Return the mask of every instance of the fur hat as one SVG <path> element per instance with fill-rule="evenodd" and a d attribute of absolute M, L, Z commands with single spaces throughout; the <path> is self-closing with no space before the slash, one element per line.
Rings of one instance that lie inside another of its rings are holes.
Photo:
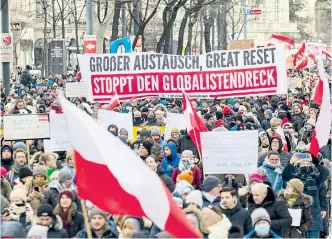
<path fill-rule="evenodd" d="M 18 142 L 13 145 L 13 150 L 16 151 L 18 149 L 24 149 L 22 150 L 26 151 L 26 144 L 23 142 Z"/>
<path fill-rule="evenodd" d="M 197 205 L 201 208 L 202 208 L 203 204 L 202 195 L 201 191 L 197 190 L 195 190 L 188 194 L 188 195 L 186 199 L 186 203 L 189 204 L 189 203 L 193 203 Z"/>
<path fill-rule="evenodd" d="M 89 219 L 91 222 L 92 217 L 98 215 L 100 215 L 105 218 L 106 221 L 107 219 L 107 214 L 103 211 L 96 207 L 92 209 L 89 214 Z"/>
<path fill-rule="evenodd" d="M 302 194 L 304 189 L 304 185 L 301 180 L 297 179 L 298 178 L 294 178 L 292 179 L 288 182 L 287 186 L 291 187 L 293 190 L 299 194 Z"/>
<path fill-rule="evenodd" d="M 24 189 L 20 187 L 15 187 L 13 191 L 11 191 L 10 196 L 10 200 L 15 199 L 13 198 L 17 198 L 23 201 L 24 202 L 28 201 L 27 200 L 26 193 Z"/>
<path fill-rule="evenodd" d="M 44 226 L 40 225 L 33 225 L 29 231 L 27 237 L 28 239 L 32 238 L 30 239 L 37 238 L 47 238 L 47 236 L 48 228 Z"/>
<path fill-rule="evenodd" d="M 193 180 L 193 172 L 190 170 L 186 170 L 188 171 L 185 171 L 181 173 L 177 176 L 178 179 L 187 181 L 188 183 L 192 184 Z"/>
<path fill-rule="evenodd" d="M 160 136 L 161 135 L 161 131 L 157 126 L 153 126 L 153 128 L 152 126 L 150 130 L 151 134 L 152 135 L 156 135 Z"/>
<path fill-rule="evenodd" d="M 265 210 L 267 209 L 262 208 L 258 208 L 254 210 L 251 215 L 252 222 L 253 228 L 257 222 L 263 220 L 264 220 L 270 223 L 271 226 L 271 220 L 269 215 L 267 211 Z"/>
<path fill-rule="evenodd" d="M 204 192 L 209 192 L 218 185 L 220 184 L 221 186 L 221 181 L 215 176 L 209 176 L 205 178 L 202 184 L 202 188 Z"/>
<path fill-rule="evenodd" d="M 27 167 L 22 167 L 19 171 L 19 175 L 20 179 L 22 179 L 26 177 L 33 176 L 33 172 Z"/>
<path fill-rule="evenodd" d="M 58 179 L 60 184 L 66 181 L 67 180 L 72 180 L 73 178 L 73 176 L 71 172 L 67 169 L 64 168 L 60 170 L 59 173 L 59 177 Z"/>

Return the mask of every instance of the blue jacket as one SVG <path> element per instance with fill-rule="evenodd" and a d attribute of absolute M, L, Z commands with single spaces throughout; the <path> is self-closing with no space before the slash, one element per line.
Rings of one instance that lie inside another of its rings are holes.
<path fill-rule="evenodd" d="M 166 142 L 164 140 L 161 139 L 155 143 L 158 143 L 163 150 L 164 146 L 166 146 Z"/>
<path fill-rule="evenodd" d="M 264 162 L 262 166 L 260 168 L 265 170 L 270 181 L 273 189 L 276 193 L 280 191 L 283 187 L 283 181 L 282 174 L 279 174 L 275 172 L 275 168 L 272 168 L 270 167 Z M 282 173 L 283 169 L 282 167 L 281 167 L 279 167 Z"/>
<path fill-rule="evenodd" d="M 248 233 L 248 234 L 243 237 L 245 238 L 259 238 L 257 237 L 256 237 L 255 233 L 255 229 L 253 229 L 253 230 Z M 270 229 L 270 237 L 267 238 L 282 238 Z"/>
<path fill-rule="evenodd" d="M 171 151 L 171 159 L 168 158 L 170 157 L 164 156 L 162 163 L 162 169 L 164 170 L 164 174 L 167 176 L 171 177 L 174 169 L 178 167 L 180 160 L 180 158 L 177 153 L 176 144 L 172 142 L 168 142 L 163 148 L 163 150 L 166 145 Z M 169 167 L 169 166 L 171 166 L 170 170 Z"/>

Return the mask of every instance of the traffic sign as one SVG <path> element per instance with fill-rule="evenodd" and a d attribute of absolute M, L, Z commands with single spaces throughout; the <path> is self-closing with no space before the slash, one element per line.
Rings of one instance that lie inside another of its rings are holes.
<path fill-rule="evenodd" d="M 195 45 L 193 46 L 192 47 L 192 52 L 194 55 L 198 55 L 199 51 L 199 46 Z"/>
<path fill-rule="evenodd" d="M 84 52 L 85 54 L 90 53 L 96 53 L 96 35 L 85 35 L 84 38 L 84 45 L 83 43 Z"/>
<path fill-rule="evenodd" d="M 248 9 L 248 10 L 247 14 L 250 15 L 261 15 L 262 14 L 262 10 L 260 9 Z"/>
<path fill-rule="evenodd" d="M 13 62 L 13 48 L 12 35 L 8 33 L 1 33 L 0 36 L 0 62 Z"/>

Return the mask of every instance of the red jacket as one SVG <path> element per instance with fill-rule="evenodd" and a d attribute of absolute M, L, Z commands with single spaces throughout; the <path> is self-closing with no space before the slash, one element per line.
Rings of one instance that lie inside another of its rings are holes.
<path fill-rule="evenodd" d="M 193 180 L 192 184 L 195 189 L 199 189 L 201 184 L 201 173 L 199 168 L 196 167 L 192 169 L 193 175 Z M 176 185 L 176 181 L 177 177 L 181 172 L 178 167 L 173 170 L 172 179 L 173 181 Z"/>

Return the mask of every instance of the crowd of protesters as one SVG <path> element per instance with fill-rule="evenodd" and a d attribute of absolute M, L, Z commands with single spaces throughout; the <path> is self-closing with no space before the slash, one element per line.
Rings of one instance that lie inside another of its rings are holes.
<path fill-rule="evenodd" d="M 110 124 L 107 130 L 128 145 L 161 179 L 172 194 L 179 207 L 183 208 L 188 220 L 203 238 L 326 238 L 329 234 L 329 222 L 331 207 L 331 137 L 325 146 L 320 149 L 319 157 L 315 157 L 309 153 L 310 142 L 320 110 L 319 105 L 311 100 L 312 91 L 317 81 L 316 68 L 295 73 L 289 72 L 291 77 L 301 78 L 302 86 L 294 89 L 287 95 L 264 96 L 207 100 L 203 99 L 191 99 L 192 105 L 201 115 L 207 128 L 212 131 L 258 130 L 258 139 L 259 143 L 257 163 L 257 171 L 250 175 L 232 174 L 205 175 L 197 148 L 185 129 L 173 128 L 170 138 L 165 138 L 160 126 L 165 126 L 167 113 L 182 113 L 181 100 L 155 97 L 143 99 L 133 99 L 112 110 L 117 112 L 133 114 L 133 126 L 142 126 L 134 141 L 128 140 L 128 130 L 118 128 L 117 124 Z M 44 152 L 43 140 L 13 141 L 1 139 L 1 237 L 26 238 L 88 238 L 81 201 L 75 185 L 76 181 L 81 179 L 75 177 L 74 161 L 71 152 Z M 65 86 L 68 80 L 65 75 L 34 80 L 29 74 L 29 65 L 20 79 L 11 82 L 11 90 L 7 97 L 2 93 L 1 114 L 30 114 L 34 106 L 37 113 L 61 114 L 61 107 L 56 97 L 56 90 Z M 110 215 L 102 211 L 87 201 L 83 206 L 88 208 L 88 220 L 93 238 L 172 238 L 167 232 L 163 232 L 147 218 L 139 218 L 128 215 Z M 89 103 L 85 97 L 69 99 L 87 113 L 97 119 L 97 109 L 107 109 L 107 105 Z M 279 127 L 283 131 L 285 138 L 280 137 Z M 240 151 L 245 145 L 238 145 Z M 327 75 L 331 82 L 330 71 Z M 149 130 L 144 126 L 152 126 Z"/>

